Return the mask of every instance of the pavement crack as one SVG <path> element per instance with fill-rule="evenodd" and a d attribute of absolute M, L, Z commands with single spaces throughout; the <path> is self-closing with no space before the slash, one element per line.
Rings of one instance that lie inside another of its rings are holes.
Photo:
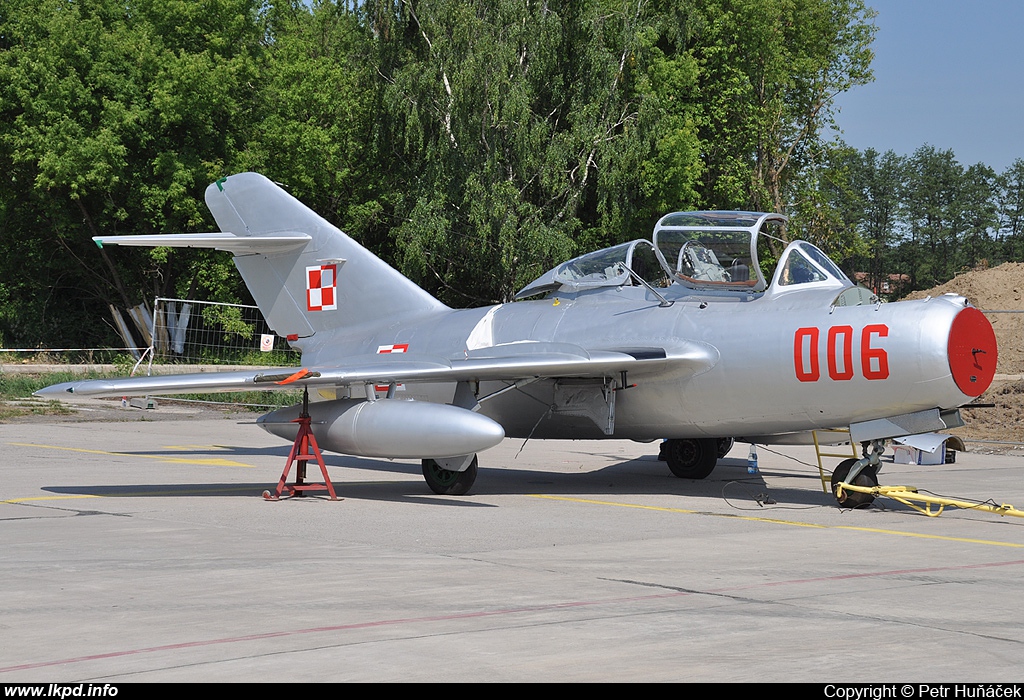
<path fill-rule="evenodd" d="M 12 503 L 12 505 L 43 509 L 49 511 L 60 511 L 68 514 L 68 517 L 87 516 L 101 515 L 117 517 L 133 517 L 129 514 L 125 513 L 119 513 L 89 509 L 82 509 L 35 503 L 26 503 Z M 54 516 L 41 516 L 9 518 L 0 519 L 0 521 L 18 520 L 41 519 Z"/>
<path fill-rule="evenodd" d="M 911 619 L 892 617 L 885 617 L 867 612 L 841 611 L 833 611 L 838 615 L 885 624 L 905 625 L 932 632 L 941 632 L 1016 644 L 1024 644 L 1023 640 L 964 629 L 931 624 L 925 624 Z M 782 600 L 770 601 L 719 592 L 699 590 L 650 582 L 622 579 L 599 577 L 600 580 L 624 583 L 644 587 L 671 591 L 685 594 L 702 595 L 733 600 L 739 602 L 779 606 L 800 610 L 805 608 L 795 602 Z M 917 585 L 936 585 L 947 582 L 931 581 L 921 581 Z"/>
<path fill-rule="evenodd" d="M 751 598 L 718 592 L 706 591 L 650 582 L 639 581 L 627 579 L 619 579 L 602 577 L 598 577 L 600 580 L 623 583 L 645 587 L 672 591 L 674 592 L 723 598 L 745 602 L 761 602 Z"/>

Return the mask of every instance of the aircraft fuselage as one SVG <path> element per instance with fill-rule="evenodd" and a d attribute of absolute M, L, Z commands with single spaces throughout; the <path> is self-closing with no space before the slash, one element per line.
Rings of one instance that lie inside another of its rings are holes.
<path fill-rule="evenodd" d="M 411 356 L 421 349 L 454 359 L 495 346 L 531 342 L 566 343 L 594 349 L 701 346 L 714 360 L 698 373 L 668 371 L 640 376 L 615 377 L 614 431 L 606 434 L 600 420 L 551 409 L 558 402 L 559 380 L 539 380 L 483 402 L 478 410 L 501 424 L 509 437 L 597 439 L 606 437 L 638 439 L 759 436 L 847 426 L 851 423 L 934 408 L 955 408 L 980 394 L 992 378 L 979 364 L 973 383 L 967 370 L 960 388 L 953 373 L 951 338 L 971 345 L 970 327 L 953 332 L 954 319 L 981 314 L 961 297 L 945 296 L 926 300 L 855 306 L 830 306 L 836 291 L 798 289 L 778 294 L 721 296 L 680 295 L 666 308 L 649 292 L 637 286 L 570 293 L 559 292 L 546 299 L 440 313 L 433 317 L 392 325 L 352 343 L 337 337 L 314 348 L 317 364 L 330 364 L 333 359 L 377 352 L 379 348 L 399 348 Z M 450 402 L 454 385 L 402 386 L 396 397 Z M 485 397 L 511 382 L 481 382 L 476 393 Z M 994 353 L 995 348 L 982 344 L 968 349 Z"/>

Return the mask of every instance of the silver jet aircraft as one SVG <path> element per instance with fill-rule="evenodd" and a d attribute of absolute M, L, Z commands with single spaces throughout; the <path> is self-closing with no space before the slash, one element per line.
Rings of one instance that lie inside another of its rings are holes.
<path fill-rule="evenodd" d="M 206 190 L 206 201 L 222 233 L 98 237 L 97 244 L 215 248 L 229 251 L 270 326 L 302 353 L 303 367 L 73 382 L 41 389 L 39 396 L 70 398 L 305 387 L 315 400 L 309 405 L 314 434 L 322 448 L 350 455 L 421 459 L 426 484 L 438 494 L 464 494 L 477 478 L 477 454 L 509 438 L 666 440 L 661 448 L 673 475 L 696 479 L 707 477 L 734 440 L 761 444 L 807 442 L 810 431 L 849 427 L 853 441 L 868 443 L 864 459 L 843 461 L 832 481 L 874 486 L 884 439 L 961 425 L 957 408 L 980 395 L 993 379 L 998 354 L 993 329 L 983 314 L 958 295 L 885 304 L 850 281 L 828 257 L 808 242 L 783 243 L 784 216 L 743 212 L 669 213 L 656 224 L 653 236 L 578 257 L 551 270 L 519 292 L 516 302 L 475 309 L 450 309 L 263 176 L 245 172 L 217 181 Z M 282 438 L 295 439 L 300 405 L 263 415 L 259 425 Z M 839 491 L 840 502 L 854 506 L 871 496 Z M 763 277 L 761 261 L 778 260 L 772 279 Z"/>

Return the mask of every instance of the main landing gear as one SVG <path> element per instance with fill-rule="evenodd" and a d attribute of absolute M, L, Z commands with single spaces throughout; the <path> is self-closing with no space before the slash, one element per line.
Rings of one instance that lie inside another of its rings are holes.
<path fill-rule="evenodd" d="M 474 483 L 478 472 L 478 460 L 476 455 L 442 459 L 422 459 L 422 472 L 427 485 L 436 495 L 463 495 L 467 493 Z M 462 471 L 458 470 L 468 461 L 468 465 Z"/>
<path fill-rule="evenodd" d="M 704 479 L 715 469 L 719 455 L 721 441 L 714 439 L 668 439 L 662 445 L 662 454 L 671 472 L 679 478 L 698 479 Z M 723 445 L 726 453 L 731 445 L 727 446 Z"/>

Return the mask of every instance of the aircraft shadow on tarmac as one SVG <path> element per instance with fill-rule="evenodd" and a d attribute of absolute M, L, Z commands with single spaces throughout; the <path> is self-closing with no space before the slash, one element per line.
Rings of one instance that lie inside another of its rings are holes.
<path fill-rule="evenodd" d="M 670 474 L 665 464 L 651 455 L 619 462 L 600 469 L 579 473 L 520 470 L 508 467 L 480 468 L 480 474 L 471 494 L 542 494 L 606 498 L 618 495 L 673 495 L 691 498 L 720 500 L 724 497 L 735 503 L 744 502 L 755 509 L 766 495 L 779 504 L 798 506 L 836 505 L 832 494 L 822 492 L 817 474 L 807 477 L 807 488 L 770 488 L 763 477 L 772 477 L 774 472 L 764 471 L 759 475 L 748 475 L 744 459 L 722 459 L 712 474 L 703 480 L 681 479 Z M 786 478 L 794 478 L 794 474 L 786 473 Z"/>
<path fill-rule="evenodd" d="M 609 498 L 632 495 L 674 495 L 694 499 L 726 500 L 745 509 L 756 509 L 763 504 L 800 507 L 835 506 L 832 494 L 822 492 L 817 474 L 783 474 L 788 479 L 798 478 L 806 480 L 807 488 L 772 488 L 764 480 L 777 474 L 769 470 L 755 476 L 746 474 L 746 461 L 741 459 L 722 459 L 713 474 L 704 480 L 679 479 L 671 475 L 666 466 L 652 455 L 621 461 L 600 469 L 579 473 L 518 469 L 503 466 L 483 467 L 473 488 L 466 496 L 435 496 L 421 480 L 390 480 L 389 475 L 419 475 L 421 467 L 417 463 L 326 454 L 325 459 L 338 497 L 367 500 L 415 502 L 460 507 L 497 507 L 492 504 L 475 503 L 472 496 L 541 494 L 590 498 Z M 247 483 L 126 484 L 42 487 L 44 491 L 65 495 L 87 495 L 128 498 L 169 497 L 258 497 L 267 489 L 274 489 L 279 472 L 267 467 L 260 470 L 266 473 L 266 480 Z M 207 450 L 176 450 L 167 456 L 183 457 L 191 453 L 205 457 L 286 456 L 288 449 L 231 447 L 211 453 Z M 380 473 L 383 480 L 347 480 L 337 473 L 339 468 L 365 469 Z M 319 470 L 314 463 L 307 466 L 306 483 L 321 482 Z M 315 492 L 306 499 L 326 499 L 326 492 Z M 287 480 L 294 483 L 294 469 Z"/>

